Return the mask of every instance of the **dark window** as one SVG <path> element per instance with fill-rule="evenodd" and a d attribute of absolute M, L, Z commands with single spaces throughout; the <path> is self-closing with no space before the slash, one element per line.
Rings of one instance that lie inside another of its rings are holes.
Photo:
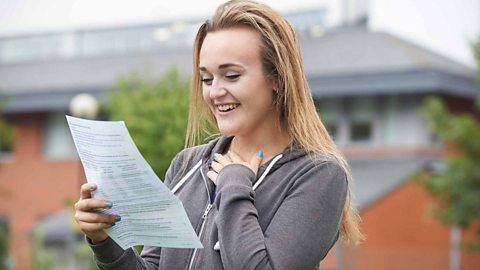
<path fill-rule="evenodd" d="M 8 234 L 8 221 L 6 217 L 4 216 L 0 216 L 0 232 L 7 234 Z"/>
<path fill-rule="evenodd" d="M 336 140 L 338 135 L 338 131 L 337 124 L 333 122 L 325 122 L 324 125 L 327 130 L 329 134 L 332 138 L 334 140 Z"/>
<path fill-rule="evenodd" d="M 353 144 L 369 144 L 373 142 L 373 131 L 376 116 L 377 108 L 377 103 L 375 97 L 358 97 L 350 100 L 348 104 L 349 118 L 349 142 Z"/>
<path fill-rule="evenodd" d="M 361 143 L 368 142 L 371 140 L 372 134 L 372 126 L 370 122 L 355 122 L 351 124 L 350 137 L 351 141 L 355 143 Z"/>

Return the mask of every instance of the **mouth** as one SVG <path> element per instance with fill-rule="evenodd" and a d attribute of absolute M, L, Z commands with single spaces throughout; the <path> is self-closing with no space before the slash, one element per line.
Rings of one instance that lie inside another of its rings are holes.
<path fill-rule="evenodd" d="M 232 111 L 241 105 L 238 103 L 232 103 L 230 104 L 222 104 L 216 105 L 217 109 L 221 112 L 228 112 Z"/>

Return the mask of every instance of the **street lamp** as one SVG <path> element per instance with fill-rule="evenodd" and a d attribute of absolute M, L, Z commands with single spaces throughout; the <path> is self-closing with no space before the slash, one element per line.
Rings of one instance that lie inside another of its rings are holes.
<path fill-rule="evenodd" d="M 73 97 L 69 105 L 69 110 L 71 115 L 75 117 L 83 118 L 88 119 L 92 119 L 92 120 L 96 119 L 99 111 L 99 104 L 95 97 L 90 94 L 82 93 Z"/>
<path fill-rule="evenodd" d="M 73 97 L 69 105 L 69 110 L 71 115 L 75 117 L 87 119 L 94 120 L 96 119 L 99 111 L 99 104 L 95 97 L 90 94 L 82 93 Z M 82 165 L 80 160 L 78 160 L 78 186 L 80 186 L 83 184 L 85 177 Z"/>

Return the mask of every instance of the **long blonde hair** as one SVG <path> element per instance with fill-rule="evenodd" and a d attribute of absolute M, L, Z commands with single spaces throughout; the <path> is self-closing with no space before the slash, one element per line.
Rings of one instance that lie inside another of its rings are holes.
<path fill-rule="evenodd" d="M 275 108 L 280 116 L 280 123 L 282 127 L 306 152 L 322 154 L 335 157 L 346 172 L 349 183 L 347 198 L 343 210 L 341 228 L 341 236 L 348 243 L 357 244 L 364 238 L 359 228 L 359 215 L 352 203 L 352 197 L 350 188 L 351 174 L 347 162 L 336 146 L 319 118 L 303 69 L 303 62 L 295 32 L 292 27 L 283 16 L 266 5 L 252 1 L 233 0 L 220 5 L 211 19 L 200 26 L 194 43 L 193 54 L 193 67 L 192 90 L 186 141 L 186 146 L 190 147 L 199 144 L 206 133 L 216 129 L 215 118 L 202 98 L 202 86 L 199 69 L 199 54 L 206 35 L 210 32 L 241 26 L 251 27 L 260 33 L 262 42 L 261 54 L 263 66 L 265 73 L 276 82 L 277 89 L 274 98 Z"/>

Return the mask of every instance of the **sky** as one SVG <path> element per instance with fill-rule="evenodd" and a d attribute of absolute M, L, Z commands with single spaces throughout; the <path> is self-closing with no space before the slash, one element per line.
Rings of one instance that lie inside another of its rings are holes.
<path fill-rule="evenodd" d="M 327 26 L 336 26 L 341 22 L 348 10 L 362 10 L 369 13 L 369 26 L 371 30 L 387 32 L 453 59 L 471 67 L 475 67 L 475 63 L 471 52 L 470 43 L 480 36 L 480 0 L 260 0 L 283 13 L 291 11 L 322 7 L 328 10 L 326 21 Z M 139 24 L 174 19 L 205 18 L 211 15 L 219 4 L 225 0 L 176 0 L 172 1 L 152 0 L 0 0 L 0 37 L 33 33 L 37 33 L 123 25 Z M 350 9 L 344 9 L 344 3 L 350 3 Z"/>
<path fill-rule="evenodd" d="M 374 31 L 382 31 L 390 33 L 407 40 L 412 41 L 421 46 L 446 56 L 473 68 L 476 66 L 472 52 L 471 43 L 480 38 L 480 0 L 371 0 L 370 11 L 371 15 L 370 28 Z"/>
<path fill-rule="evenodd" d="M 224 0 L 177 0 L 173 1 L 151 0 L 0 0 L 0 36 L 45 31 L 65 30 L 103 26 L 108 26 L 157 21 L 175 18 L 206 17 L 212 14 L 215 9 Z M 315 7 L 325 3 L 335 3 L 335 0 L 267 0 L 263 1 L 279 11 L 285 11 Z"/>

